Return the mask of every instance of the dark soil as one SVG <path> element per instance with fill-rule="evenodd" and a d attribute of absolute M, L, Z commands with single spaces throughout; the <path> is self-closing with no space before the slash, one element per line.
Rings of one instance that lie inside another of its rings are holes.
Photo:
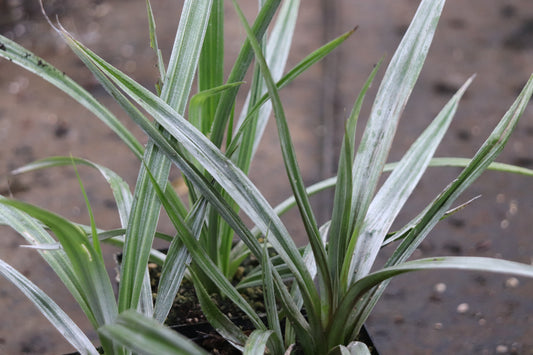
<path fill-rule="evenodd" d="M 241 353 L 219 335 L 208 322 L 200 306 L 193 283 L 189 279 L 184 279 L 177 294 L 165 324 L 188 337 L 213 354 L 237 355 Z M 243 311 L 228 299 L 221 296 L 217 291 L 210 294 L 213 302 L 218 306 L 219 310 L 223 313 L 242 329 L 245 334 L 249 334 L 254 329 L 252 324 L 247 318 Z M 241 295 L 254 309 L 260 315 L 265 313 L 262 287 L 250 287 L 241 291 Z M 239 269 L 233 281 L 234 285 L 238 284 L 248 272 L 258 265 L 256 258 L 247 258 Z M 149 269 L 154 302 L 157 295 L 157 291 L 162 268 L 156 264 L 149 264 Z"/>

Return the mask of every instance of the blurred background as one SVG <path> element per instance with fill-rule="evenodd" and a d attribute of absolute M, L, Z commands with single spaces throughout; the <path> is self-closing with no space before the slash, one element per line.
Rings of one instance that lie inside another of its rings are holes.
<path fill-rule="evenodd" d="M 389 161 L 396 161 L 463 83 L 472 75 L 477 73 L 436 156 L 471 157 L 504 114 L 533 71 L 533 2 L 526 0 L 448 0 L 427 61 L 401 121 Z M 390 60 L 417 7 L 418 0 L 374 1 L 333 0 L 303 0 L 288 69 L 327 41 L 359 25 L 357 32 L 326 60 L 318 64 L 281 92 L 306 184 L 314 183 L 335 173 L 344 122 L 359 91 L 373 67 L 381 57 Z M 500 275 L 438 271 L 402 276 L 393 281 L 368 322 L 368 329 L 381 354 L 533 354 L 533 281 Z M 56 88 L 0 58 L 0 193 L 43 206 L 77 222 L 88 223 L 88 215 L 72 168 L 58 168 L 12 177 L 10 170 L 43 157 L 72 154 L 111 167 L 134 187 L 139 162 L 102 123 Z M 482 195 L 472 205 L 441 223 L 415 253 L 415 258 L 442 255 L 466 255 L 500 257 L 525 263 L 533 263 L 532 219 L 533 215 L 533 179 L 520 176 L 487 171 L 457 203 Z M 145 1 L 109 0 L 44 1 L 50 17 L 58 15 L 60 22 L 82 42 L 148 88 L 153 89 L 157 76 L 154 53 L 149 46 Z M 46 23 L 35 0 L 0 0 L 0 33 L 20 43 L 71 76 L 116 113 L 138 136 L 143 137 Z M 59 354 L 71 351 L 69 345 L 25 297 L 6 280 L 0 278 L 0 354 Z M 0 258 L 14 266 L 51 295 L 65 311 L 89 330 L 89 324 L 76 304 L 35 251 L 19 247 L 25 240 L 4 227 L 0 231 Z M 274 205 L 289 195 L 275 131 L 270 125 L 251 171 L 254 180 Z M 100 228 L 118 227 L 118 219 L 110 190 L 97 172 L 79 167 Z M 460 172 L 455 168 L 432 168 L 417 188 L 415 195 L 399 218 L 398 225 L 409 221 Z M 498 161 L 533 168 L 533 109 L 530 105 Z M 181 1 L 153 0 L 160 46 L 168 59 L 179 17 Z M 228 15 L 226 49 L 228 71 L 245 35 L 228 0 L 226 8 Z M 312 199 L 323 222 L 330 213 L 331 196 L 326 193 Z M 301 244 L 307 240 L 293 213 L 285 217 L 296 240 Z M 373 85 L 360 119 L 359 137 L 378 85 Z M 251 20 L 256 10 L 256 1 L 241 1 Z M 107 248 L 110 272 L 114 272 L 112 255 L 119 250 Z M 163 219 L 160 230 L 173 231 Z M 172 178 L 180 179 L 175 171 Z"/>

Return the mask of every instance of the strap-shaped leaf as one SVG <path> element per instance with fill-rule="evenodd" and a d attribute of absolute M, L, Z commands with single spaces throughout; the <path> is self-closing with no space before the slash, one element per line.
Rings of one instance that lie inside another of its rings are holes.
<path fill-rule="evenodd" d="M 86 165 L 96 169 L 99 171 L 109 184 L 114 196 L 117 205 L 122 227 L 126 227 L 133 198 L 128 184 L 117 174 L 110 169 L 85 159 L 70 157 L 62 157 L 58 156 L 41 159 L 28 164 L 13 171 L 13 175 L 45 168 L 59 166 L 66 166 L 74 164 L 81 165 Z"/>
<path fill-rule="evenodd" d="M 355 135 L 358 119 L 363 102 L 367 92 L 371 85 L 380 67 L 382 59 L 374 68 L 366 81 L 357 98 L 345 126 L 345 132 L 340 154 L 336 181 L 338 182 L 334 191 L 333 207 L 330 227 L 328 233 L 328 239 L 329 243 L 328 252 L 328 263 L 332 280 L 333 293 L 339 294 L 340 288 L 340 271 L 342 267 L 345 254 L 350 235 L 351 211 L 351 199 L 346 197 L 351 196 L 353 191 L 352 178 L 352 163 L 355 152 Z"/>
<path fill-rule="evenodd" d="M 361 225 L 364 219 L 377 186 L 393 140 L 400 117 L 410 95 L 421 70 L 429 49 L 445 0 L 422 0 L 414 17 L 387 69 L 379 89 L 354 162 L 352 205 L 352 235 L 347 250 L 347 255 L 352 255 Z M 343 274 L 346 275 L 349 267 L 350 258 L 346 258 L 343 267 Z"/>
<path fill-rule="evenodd" d="M 98 117 L 103 122 L 117 134 L 136 156 L 140 158 L 143 153 L 143 147 L 129 130 L 106 108 L 101 104 L 87 91 L 69 77 L 46 61 L 14 42 L 5 37 L 0 34 L 0 56 L 5 58 L 12 62 L 41 77 L 67 94 Z"/>
<path fill-rule="evenodd" d="M 198 88 L 199 92 L 206 92 L 215 88 L 222 86 L 224 82 L 224 0 L 213 0 L 212 8 L 199 62 L 198 73 Z M 220 96 L 209 96 L 202 104 L 202 115 L 198 117 L 198 124 L 196 125 L 204 134 L 208 134 L 211 128 L 215 113 L 219 100 Z M 190 112 L 190 122 L 194 121 Z M 190 104 L 192 108 L 192 99 Z"/>
<path fill-rule="evenodd" d="M 239 118 L 238 126 L 239 130 L 247 117 L 253 115 L 255 117 L 252 123 L 248 123 L 240 133 L 243 134 L 243 140 L 240 145 L 239 152 L 241 156 L 241 161 L 237 165 L 245 171 L 247 171 L 260 142 L 272 110 L 272 105 L 268 103 L 261 105 L 258 111 L 255 108 L 258 101 L 262 96 L 266 95 L 267 90 L 256 63 L 256 70 L 254 73 L 254 81 L 251 89 L 247 97 Z M 283 2 L 268 40 L 265 57 L 272 74 L 273 79 L 277 81 L 281 79 L 284 70 L 291 46 L 294 30 L 296 23 L 300 2 L 299 0 L 289 0 Z M 265 38 L 262 42 L 264 48 L 265 46 Z"/>
<path fill-rule="evenodd" d="M 448 157 L 435 157 L 437 158 L 432 158 L 428 166 L 431 167 L 454 167 L 465 168 L 472 160 L 468 158 Z M 487 168 L 487 170 L 517 174 L 527 176 L 533 176 L 533 169 L 518 166 L 499 162 L 492 162 Z M 331 177 L 308 186 L 306 190 L 307 194 L 311 196 L 331 188 L 336 187 L 337 183 L 337 177 Z M 289 197 L 276 206 L 275 210 L 278 215 L 282 215 L 297 205 L 294 197 Z M 384 168 L 383 172 L 390 172 L 395 167 L 397 163 L 387 163 Z"/>
<path fill-rule="evenodd" d="M 247 22 L 246 18 L 235 0 L 232 0 L 233 4 L 246 31 L 250 43 L 253 49 L 272 100 L 283 158 L 285 165 L 291 188 L 295 195 L 304 226 L 306 230 L 320 276 L 318 279 L 323 281 L 326 285 L 323 289 L 326 294 L 327 299 L 331 299 L 330 277 L 327 265 L 326 254 L 319 235 L 318 226 L 315 218 L 307 195 L 306 195 L 302 177 L 299 169 L 286 119 L 279 95 L 265 59 L 262 54 L 260 46 Z M 306 290 L 310 295 L 314 296 L 309 304 L 310 299 L 305 299 L 309 319 L 315 325 L 317 329 L 321 327 L 321 310 L 319 306 L 318 298 L 314 290 Z M 317 332 L 316 336 L 320 336 Z"/>
<path fill-rule="evenodd" d="M 368 291 L 377 285 L 395 276 L 408 272 L 422 270 L 432 270 L 447 269 L 469 271 L 485 271 L 533 278 L 533 266 L 516 262 L 492 258 L 476 257 L 436 257 L 432 258 L 421 259 L 385 268 L 370 274 L 356 281 L 350 288 L 334 316 L 334 320 L 330 332 L 331 340 L 331 344 L 339 344 L 344 342 L 347 320 L 357 301 L 361 297 Z"/>
<path fill-rule="evenodd" d="M 480 176 L 494 160 L 503 149 L 519 119 L 522 115 L 533 94 L 533 75 L 532 75 L 520 94 L 468 165 L 443 193 L 442 192 L 429 207 L 425 215 L 411 233 L 404 239 L 387 264 L 392 265 L 406 260 L 412 253 L 423 239 L 451 206 L 458 196 Z"/>
<path fill-rule="evenodd" d="M 0 224 L 6 225 L 10 227 L 22 236 L 31 245 L 36 247 L 53 245 L 56 250 L 56 242 L 38 221 L 17 208 L 7 205 L 1 203 L 6 198 L 0 197 Z M 38 251 L 43 258 L 51 267 L 71 293 L 89 319 L 92 325 L 96 327 L 97 323 L 88 304 L 83 296 L 83 291 L 80 283 L 65 253 L 61 251 L 50 253 L 45 253 Z"/>
<path fill-rule="evenodd" d="M 157 39 L 156 26 L 151 5 L 150 0 L 146 0 L 147 13 L 149 25 L 150 43 L 151 48 L 155 51 L 157 58 L 157 66 L 159 71 L 160 79 L 161 80 L 160 84 L 162 84 L 166 72 L 163 58 L 162 53 L 159 47 Z"/>
<path fill-rule="evenodd" d="M 86 354 L 97 355 L 98 353 L 94 346 L 83 332 L 61 308 L 46 294 L 22 274 L 0 259 L 0 273 L 21 290 L 35 305 L 39 310 L 75 349 L 81 354 Z"/>
<path fill-rule="evenodd" d="M 219 289 L 223 295 L 225 295 L 233 302 L 247 315 L 257 328 L 264 329 L 264 325 L 259 316 L 230 282 L 221 271 L 207 255 L 204 250 L 194 236 L 188 225 L 177 215 L 160 188 L 156 183 L 155 179 L 152 178 L 151 181 L 157 194 L 175 227 L 180 232 L 180 239 L 187 248 L 194 261 L 201 269 Z"/>
<path fill-rule="evenodd" d="M 351 283 L 351 277 L 359 278 L 367 274 L 370 270 L 388 232 L 393 222 L 423 175 L 433 155 L 445 134 L 456 112 L 460 99 L 471 82 L 472 78 L 467 81 L 438 114 L 433 121 L 415 141 L 394 169 L 371 203 L 361 229 L 361 233 L 358 238 L 351 265 L 347 284 Z"/>
<path fill-rule="evenodd" d="M 386 264 L 386 266 L 394 266 L 408 259 L 423 240 L 448 211 L 453 203 L 465 189 L 469 186 L 481 175 L 500 153 L 530 100 L 533 93 L 533 74 L 520 94 L 479 150 L 462 172 L 422 213 L 418 221 L 409 231 Z M 355 332 L 360 328 L 386 287 L 387 281 L 372 294 L 367 306 L 363 308 L 357 308 L 361 311 L 356 318 L 355 326 L 348 325 Z"/>
<path fill-rule="evenodd" d="M 205 134 L 209 133 L 210 126 L 206 128 L 205 126 L 206 124 L 205 120 L 209 117 L 209 109 L 212 99 L 216 98 L 225 90 L 242 85 L 245 82 L 238 82 L 236 83 L 226 84 L 201 91 L 192 97 L 189 104 L 189 120 L 191 123 Z"/>
<path fill-rule="evenodd" d="M 45 210 L 23 202 L 7 199 L 0 199 L 0 203 L 17 208 L 43 223 L 52 230 L 60 242 L 72 266 L 74 272 L 79 281 L 81 288 L 81 295 L 90 308 L 95 320 L 98 325 L 102 325 L 113 321 L 117 314 L 117 309 L 112 286 L 103 261 L 82 229 L 59 216 Z"/>
<path fill-rule="evenodd" d="M 240 328 L 236 325 L 223 313 L 219 309 L 210 297 L 202 284 L 201 280 L 196 274 L 194 266 L 191 271 L 191 275 L 193 280 L 195 290 L 203 312 L 210 324 L 218 333 L 233 345 L 233 346 L 242 351 L 247 340 L 247 337 Z"/>
<path fill-rule="evenodd" d="M 235 100 L 238 92 L 238 88 L 234 88 L 226 91 L 221 95 L 213 121 L 212 132 L 211 138 L 213 142 L 217 147 L 221 146 L 224 136 L 225 128 L 227 124 L 234 106 Z M 235 61 L 232 69 L 227 79 L 227 83 L 242 82 L 253 58 L 253 51 L 247 38 Z M 263 5 L 253 25 L 253 31 L 257 39 L 262 38 L 266 31 L 279 6 L 281 0 L 267 0 Z"/>
<path fill-rule="evenodd" d="M 118 313 L 112 285 L 106 270 L 100 251 L 96 249 L 99 245 L 98 241 L 94 241 L 94 246 L 87 237 L 85 231 L 80 227 L 55 214 L 26 203 L 7 199 L 0 199 L 0 203 L 19 209 L 44 224 L 55 234 L 67 256 L 75 278 L 79 281 L 79 294 L 82 299 L 81 305 L 86 307 L 86 311 L 95 328 L 104 324 L 112 322 Z M 101 344 L 105 351 L 111 351 L 112 344 L 101 338 Z M 113 349 L 117 351 L 120 355 L 121 349 Z"/>
<path fill-rule="evenodd" d="M 159 282 L 154 313 L 154 318 L 163 323 L 173 305 L 174 299 L 178 291 L 190 261 L 190 255 L 180 238 L 182 232 L 180 227 L 177 236 L 172 240 L 167 252 L 167 256 L 163 265 Z M 171 217 L 176 226 L 180 225 L 190 225 L 191 232 L 194 237 L 198 239 L 203 226 L 204 221 L 202 217 L 205 213 L 206 204 L 204 200 L 197 202 L 185 220 L 182 220 L 180 215 L 176 211 L 178 210 L 170 206 L 171 202 L 169 199 L 170 195 L 164 194 L 166 201 L 169 205 L 166 209 L 172 209 Z"/>
<path fill-rule="evenodd" d="M 156 321 L 140 314 L 132 310 L 128 310 L 120 314 L 115 323 L 104 326 L 98 329 L 99 334 L 111 340 L 115 343 L 125 347 L 137 354 L 153 355 L 154 354 L 179 355 L 189 355 L 194 354 L 203 355 L 208 353 L 188 339 L 176 332 L 162 325 Z"/>
<path fill-rule="evenodd" d="M 286 86 L 312 66 L 317 63 L 330 53 L 341 44 L 355 32 L 355 29 L 354 29 L 345 33 L 316 50 L 307 56 L 294 67 L 276 83 L 278 90 L 280 90 Z M 248 109 L 246 117 L 243 120 L 241 117 L 239 124 L 239 129 L 227 150 L 231 155 L 236 150 L 241 137 L 242 136 L 246 126 L 251 123 L 253 116 L 257 111 L 263 105 L 268 101 L 270 97 L 268 93 L 265 93 L 257 103 L 253 107 Z"/>
<path fill-rule="evenodd" d="M 243 355 L 247 355 L 264 354 L 266 353 L 266 348 L 267 342 L 274 332 L 271 330 L 256 330 L 251 333 L 243 351 Z"/>
<path fill-rule="evenodd" d="M 149 254 L 158 220 L 160 205 L 145 168 L 141 167 L 134 194 L 136 198 L 133 204 L 127 231 L 123 262 L 121 273 L 122 280 L 119 290 L 119 310 L 123 310 L 136 307 L 139 299 Z M 161 96 L 163 100 L 180 112 L 184 112 L 190 91 L 209 17 L 211 6 L 211 1 L 200 1 L 188 0 L 184 4 L 169 64 L 163 84 Z M 150 140 L 143 159 L 153 175 L 159 184 L 166 184 L 170 168 L 170 162 Z"/>
<path fill-rule="evenodd" d="M 91 62 L 101 70 L 123 90 L 152 115 L 193 157 L 199 161 L 202 165 L 237 203 L 240 207 L 265 234 L 269 231 L 270 241 L 272 245 L 293 271 L 298 283 L 302 286 L 302 290 L 316 294 L 313 282 L 290 235 L 279 218 L 259 191 L 244 174 L 229 161 L 220 150 L 213 145 L 210 141 L 179 114 L 159 98 L 104 61 L 78 42 L 67 36 L 69 43 L 76 52 L 86 60 Z M 223 203 L 213 196 L 213 192 L 205 181 L 185 163 L 173 146 L 141 115 L 132 116 L 151 138 L 157 141 L 158 146 L 165 151 L 191 181 L 196 180 L 196 184 L 205 184 L 202 191 L 212 204 Z M 232 212 L 226 210 L 228 205 L 220 205 L 219 213 L 223 215 Z M 307 294 L 308 300 L 311 295 Z M 115 90 L 114 95 L 118 94 Z"/>
<path fill-rule="evenodd" d="M 317 63 L 339 46 L 355 32 L 355 29 L 354 29 L 343 34 L 331 41 L 327 43 L 307 56 L 279 80 L 276 84 L 278 90 L 280 90 L 289 84 L 313 65 Z M 246 126 L 251 123 L 255 113 L 269 100 L 270 97 L 267 91 L 254 106 L 248 109 L 245 119 L 241 117 L 239 123 L 239 129 L 227 149 L 228 155 L 232 155 L 236 151 L 241 138 L 243 136 Z M 259 129 L 257 131 L 259 134 Z"/>
<path fill-rule="evenodd" d="M 265 309 L 266 309 L 268 324 L 268 329 L 270 329 L 274 332 L 274 336 L 270 338 L 271 350 L 274 353 L 281 353 L 283 348 L 283 340 L 281 326 L 279 316 L 278 307 L 276 303 L 273 269 L 268 252 L 268 244 L 266 238 L 263 244 L 263 257 L 261 261 L 263 294 Z"/>
<path fill-rule="evenodd" d="M 184 3 L 177 31 L 172 49 L 171 56 L 163 85 L 163 89 L 160 97 L 178 112 L 184 112 L 187 104 L 190 90 L 198 64 L 201 51 L 210 16 L 212 4 L 212 0 L 199 1 L 187 0 Z"/>

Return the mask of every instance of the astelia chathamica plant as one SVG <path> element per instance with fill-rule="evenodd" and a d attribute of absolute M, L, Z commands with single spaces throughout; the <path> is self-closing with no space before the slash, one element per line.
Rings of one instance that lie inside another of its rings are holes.
<path fill-rule="evenodd" d="M 514 103 L 472 159 L 434 158 L 434 154 L 455 113 L 459 102 L 473 78 L 469 79 L 442 109 L 397 164 L 386 164 L 396 127 L 424 63 L 444 5 L 445 0 L 422 0 L 407 32 L 386 69 L 360 142 L 354 140 L 361 105 L 380 65 L 376 66 L 362 89 L 347 120 L 339 160 L 337 176 L 306 188 L 300 173 L 281 99 L 281 89 L 343 42 L 355 31 L 349 31 L 304 58 L 297 66 L 283 74 L 300 3 L 296 0 L 261 0 L 255 22 L 249 25 L 236 0 L 231 1 L 247 35 L 226 81 L 224 81 L 224 4 L 222 0 L 187 0 L 184 4 L 170 59 L 166 66 L 157 41 L 155 22 L 149 0 L 147 6 L 151 46 L 155 49 L 160 76 L 154 92 L 140 85 L 75 39 L 60 25 L 51 25 L 149 139 L 146 148 L 96 99 L 54 67 L 8 39 L 0 36 L 0 55 L 38 75 L 69 94 L 109 126 L 140 160 L 138 178 L 133 194 L 125 182 L 110 169 L 80 158 L 55 157 L 41 160 L 19 169 L 15 173 L 59 165 L 84 164 L 99 170 L 111 186 L 118 207 L 121 226 L 115 230 L 101 231 L 92 222 L 90 226 L 78 225 L 41 208 L 8 198 L 0 197 L 0 222 L 12 227 L 37 249 L 69 289 L 99 334 L 102 347 L 108 354 L 137 353 L 192 354 L 204 351 L 162 325 L 187 269 L 206 317 L 223 338 L 247 354 L 285 354 L 369 353 L 365 345 L 357 340 L 360 331 L 391 277 L 407 272 L 442 268 L 491 271 L 533 277 L 532 266 L 497 259 L 466 257 L 443 257 L 406 261 L 439 220 L 459 210 L 453 206 L 458 197 L 486 168 L 533 175 L 531 170 L 494 163 L 533 94 L 533 83 L 530 79 Z M 247 175 L 270 113 L 273 112 L 284 162 L 293 196 L 274 209 Z M 413 220 L 398 231 L 391 231 L 391 225 L 428 167 L 437 165 L 463 166 L 462 173 Z M 0 260 L 0 272 L 26 294 L 79 352 L 95 354 L 95 348 L 57 304 L 22 275 Z M 101 240 L 122 247 L 121 285 L 115 300 L 99 246 Z M 209 294 L 216 291 L 238 306 L 255 327 L 248 335 L 216 307 Z M 335 188 L 331 220 L 319 226 L 309 202 L 309 196 L 327 188 Z M 305 248 L 297 248 L 279 215 L 293 207 L 298 208 L 309 242 Z M 263 286 L 266 321 L 246 301 L 238 290 L 251 286 Z M 188 187 L 188 202 L 181 201 L 168 180 L 170 166 L 178 166 Z M 163 266 L 157 297 L 153 303 L 146 265 L 150 259 Z M 231 282 L 239 264 L 251 253 L 260 264 L 236 286 Z M 236 98 L 249 68 L 253 68 L 251 88 L 241 114 L 234 114 Z M 394 240 L 399 242 L 384 268 L 371 271 L 380 249 Z M 159 234 L 156 230 L 161 205 L 177 230 L 174 236 Z M 169 241 L 167 255 L 151 249 L 154 237 Z M 191 95 L 191 84 L 197 78 L 200 92 Z M 380 187 L 379 182 L 384 171 L 392 171 Z M 241 214 L 245 214 L 255 226 L 249 229 Z M 275 17 L 269 36 L 266 31 Z"/>

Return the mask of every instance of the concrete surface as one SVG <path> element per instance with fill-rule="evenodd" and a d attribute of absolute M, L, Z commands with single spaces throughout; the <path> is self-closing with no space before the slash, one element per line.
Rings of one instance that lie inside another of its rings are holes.
<path fill-rule="evenodd" d="M 525 0 L 448 0 L 427 63 L 400 124 L 390 160 L 397 160 L 460 85 L 472 74 L 477 74 L 437 155 L 471 157 L 506 110 L 533 70 L 533 2 Z M 393 282 L 368 322 L 369 332 L 383 354 L 533 354 L 533 281 L 479 273 L 444 272 L 440 271 L 401 276 Z M 383 56 L 389 60 L 419 2 L 414 0 L 374 1 L 334 0 L 303 0 L 289 68 L 327 40 L 358 25 L 360 29 L 331 58 L 312 69 L 284 90 L 283 99 L 306 183 L 313 183 L 334 173 L 344 121 L 359 90 L 374 64 Z M 106 127 L 66 96 L 44 82 L 4 60 L 0 61 L 0 192 L 49 208 L 69 218 L 86 223 L 88 219 L 74 174 L 69 167 L 24 175 L 7 181 L 7 172 L 29 161 L 53 155 L 80 156 L 112 168 L 134 186 L 139 163 Z M 453 255 L 495 256 L 527 263 L 532 263 L 533 249 L 530 218 L 533 214 L 532 178 L 489 172 L 471 187 L 459 202 L 464 202 L 477 195 L 483 196 L 466 209 L 438 226 L 414 256 Z M 65 5 L 56 1 L 48 2 L 52 12 L 58 12 L 64 25 L 86 44 L 151 89 L 155 80 L 154 58 L 148 40 L 144 1 L 108 1 L 84 0 Z M 70 347 L 15 287 L 0 279 L 0 354 L 59 354 L 71 351 Z M 2 33 L 22 44 L 66 72 L 117 113 L 129 127 L 142 137 L 36 12 L 29 14 L 17 9 L 18 18 L 12 22 L 0 21 Z M 1 228 L 0 257 L 21 271 L 49 293 L 83 328 L 90 329 L 81 311 L 36 253 L 18 246 L 25 241 L 7 229 Z M 272 203 L 280 202 L 288 194 L 274 127 L 270 125 L 252 174 Z M 533 110 L 529 106 L 499 161 L 533 167 Z M 81 168 L 82 177 L 95 211 L 97 222 L 104 228 L 117 227 L 118 221 L 110 193 L 103 180 L 95 172 Z M 415 215 L 458 174 L 458 169 L 438 169 L 430 171 L 399 218 L 404 223 Z M 167 56 L 174 36 L 180 1 L 153 1 L 160 44 Z M 232 20 L 226 30 L 233 40 L 227 40 L 228 62 L 232 60 L 245 32 Z M 314 200 L 321 220 L 328 215 L 330 196 L 322 195 Z M 291 231 L 299 242 L 306 240 L 293 215 L 287 217 Z M 363 111 L 360 128 L 368 112 L 377 85 L 373 87 Z M 251 16 L 256 2 L 241 2 Z M 111 267 L 111 254 L 117 250 L 106 248 Z M 172 230 L 162 222 L 161 230 Z M 233 13 L 228 1 L 228 13 Z"/>

